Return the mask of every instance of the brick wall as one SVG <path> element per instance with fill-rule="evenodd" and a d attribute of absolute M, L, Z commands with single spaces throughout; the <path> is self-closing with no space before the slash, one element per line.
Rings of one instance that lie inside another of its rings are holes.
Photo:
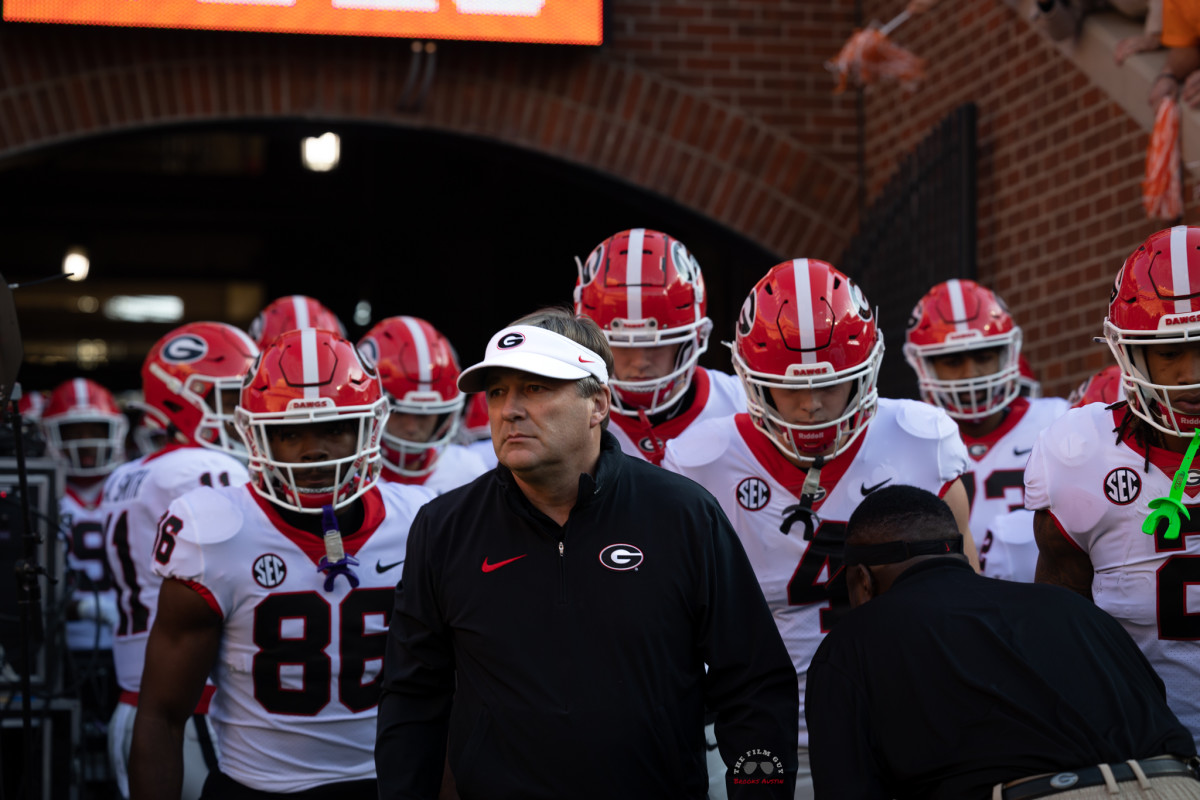
<path fill-rule="evenodd" d="M 1168 224 L 1146 219 L 1140 204 L 1147 136 L 1106 94 L 1060 54 L 1050 41 L 1010 6 L 999 0 L 945 0 L 932 12 L 898 29 L 892 38 L 928 60 L 928 77 L 913 94 L 878 87 L 866 95 L 868 192 L 877 192 L 904 154 L 943 116 L 964 101 L 978 105 L 978 278 L 1006 298 L 1025 333 L 1025 350 L 1050 394 L 1063 394 L 1110 361 L 1107 348 L 1092 341 L 1101 331 L 1113 278 L 1125 257 L 1149 234 Z M 904 4 L 895 0 L 867 0 L 866 17 L 889 20 Z M 1188 223 L 1200 222 L 1197 203 L 1189 200 Z"/>
<path fill-rule="evenodd" d="M 412 56 L 406 41 L 16 25 L 0 26 L 0 157 L 82 136 L 156 125 L 219 119 L 291 117 L 364 120 L 486 137 L 553 155 L 568 165 L 591 168 L 673 199 L 785 256 L 838 258 L 857 225 L 857 135 L 854 94 L 835 95 L 825 65 L 852 31 L 855 0 L 610 0 L 606 46 L 584 49 L 445 42 L 438 45 L 436 79 L 422 109 L 396 109 Z M 1090 341 L 1099 330 L 1110 282 L 1123 257 L 1158 225 L 1143 218 L 1138 198 L 1147 135 L 1003 0 L 944 0 L 935 11 L 902 27 L 893 38 L 929 59 L 929 77 L 914 94 L 878 87 L 865 95 L 867 194 L 883 187 L 898 160 L 955 105 L 973 100 L 979 108 L 979 277 L 1006 297 L 1026 331 L 1027 351 L 1051 392 L 1064 393 L 1106 361 L 1105 351 Z M 866 18 L 890 19 L 903 5 L 902 0 L 863 0 Z"/>
<path fill-rule="evenodd" d="M 395 107 L 411 61 L 408 41 L 166 31 L 42 27 L 11 24 L 0 29 L 0 155 L 86 135 L 157 124 L 249 117 L 296 116 L 322 119 L 363 119 L 483 136 L 548 153 L 570 163 L 596 169 L 674 199 L 782 254 L 836 254 L 843 248 L 855 225 L 857 185 L 852 100 L 831 96 L 832 81 L 822 66 L 849 32 L 852 0 L 658 0 L 615 0 L 608 5 L 609 42 L 600 50 L 444 42 L 437 47 L 437 76 L 423 108 L 409 113 Z"/>

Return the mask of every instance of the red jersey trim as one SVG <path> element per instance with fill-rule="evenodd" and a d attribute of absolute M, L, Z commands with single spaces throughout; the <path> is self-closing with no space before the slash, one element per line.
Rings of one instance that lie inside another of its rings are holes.
<path fill-rule="evenodd" d="M 100 505 L 103 499 L 103 488 L 98 492 L 94 501 L 88 502 L 83 498 L 72 488 L 68 486 L 65 491 L 66 495 L 71 498 L 82 507 L 89 510 L 96 510 Z"/>
<path fill-rule="evenodd" d="M 225 616 L 219 604 L 209 589 L 202 584 L 192 580 L 172 576 L 171 580 L 174 580 L 188 587 L 199 594 L 212 609 L 224 620 Z"/>
<path fill-rule="evenodd" d="M 693 383 L 696 388 L 691 405 L 683 412 L 657 425 L 646 427 L 639 417 L 632 417 L 615 413 L 610 416 L 610 422 L 615 423 L 640 449 L 640 439 L 653 436 L 663 446 L 670 440 L 679 436 L 696 420 L 705 408 L 711 393 L 711 380 L 706 370 L 698 367 L 693 376 Z M 656 464 L 661 462 L 664 453 L 660 450 L 653 453 L 645 453 L 646 458 Z"/>
<path fill-rule="evenodd" d="M 149 463 L 154 460 L 170 453 L 183 449 L 187 449 L 199 447 L 198 445 L 194 445 L 181 443 L 172 443 L 165 446 L 161 449 L 144 457 L 143 463 Z"/>
<path fill-rule="evenodd" d="M 1022 397 L 1017 397 L 1007 408 L 1007 412 L 1000 424 L 996 429 L 985 435 L 977 438 L 968 436 L 960 432 L 961 439 L 968 449 L 968 453 L 973 460 L 978 461 L 984 457 L 1000 440 L 1015 428 L 1028 411 L 1030 407 L 1029 399 Z M 972 445 L 981 444 L 987 448 L 978 455 L 971 454 Z"/>
<path fill-rule="evenodd" d="M 1049 509 L 1042 509 L 1050 518 L 1058 531 L 1067 542 L 1077 551 L 1086 555 L 1086 551 L 1067 533 L 1060 522 Z"/>
<path fill-rule="evenodd" d="M 1173 480 L 1175 474 L 1182 464 L 1184 454 L 1168 450 L 1154 445 L 1149 445 L 1149 458 L 1151 465 L 1159 469 L 1169 480 Z M 1133 425 L 1129 425 L 1120 441 L 1141 456 L 1144 451 L 1142 446 L 1137 442 L 1132 431 Z M 1123 408 L 1113 410 L 1114 427 L 1118 429 L 1127 410 Z M 1200 485 L 1192 487 L 1185 485 L 1184 492 L 1190 498 L 1195 498 L 1200 491 Z M 1200 465 L 1193 468 L 1200 469 Z"/>
<path fill-rule="evenodd" d="M 755 457 L 773 478 L 799 500 L 808 470 L 790 462 L 762 431 L 755 427 L 749 413 L 739 413 L 734 418 L 739 433 Z M 829 495 L 853 462 L 858 453 L 867 434 L 865 429 L 846 451 L 825 464 L 821 469 L 820 484 L 826 491 L 825 498 Z M 813 503 L 814 510 L 820 506 L 824 498 Z"/>
<path fill-rule="evenodd" d="M 418 476 L 409 476 L 403 475 L 385 466 L 384 466 L 381 472 L 381 480 L 407 485 L 424 485 L 437 470 L 432 471 L 424 475 Z"/>
<path fill-rule="evenodd" d="M 276 528 L 306 554 L 315 566 L 326 554 L 323 539 L 311 532 L 297 528 L 286 522 L 272 503 L 251 488 L 252 497 Z M 364 521 L 359 530 L 349 534 L 342 532 L 343 551 L 352 556 L 366 543 L 385 518 L 385 508 L 382 496 L 377 486 L 374 486 L 360 498 L 364 507 Z"/>

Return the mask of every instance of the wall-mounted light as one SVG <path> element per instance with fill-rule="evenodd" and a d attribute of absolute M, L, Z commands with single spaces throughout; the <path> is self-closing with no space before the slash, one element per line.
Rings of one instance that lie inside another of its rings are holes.
<path fill-rule="evenodd" d="M 73 246 L 67 250 L 62 263 L 62 271 L 71 281 L 82 281 L 88 277 L 90 262 L 86 249 L 79 246 Z"/>
<path fill-rule="evenodd" d="M 338 165 L 340 158 L 340 138 L 336 133 L 328 132 L 318 137 L 307 137 L 302 140 L 301 152 L 302 162 L 306 169 L 316 172 L 327 172 L 333 170 Z"/>
<path fill-rule="evenodd" d="M 360 300 L 356 305 L 353 315 L 353 320 L 355 324 L 361 327 L 365 327 L 371 322 L 372 316 L 372 306 L 370 302 L 366 300 Z"/>

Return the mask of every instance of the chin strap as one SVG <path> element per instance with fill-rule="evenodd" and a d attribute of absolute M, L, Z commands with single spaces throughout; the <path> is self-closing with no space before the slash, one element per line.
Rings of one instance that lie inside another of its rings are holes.
<path fill-rule="evenodd" d="M 332 506 L 328 505 L 322 507 L 322 519 L 326 554 L 318 563 L 317 571 L 325 573 L 324 590 L 332 593 L 338 574 L 346 577 L 352 589 L 359 586 L 360 581 L 350 567 L 360 565 L 355 558 L 345 555 L 339 527 Z"/>
<path fill-rule="evenodd" d="M 653 449 L 647 456 L 648 460 L 657 466 L 660 465 L 665 455 L 665 445 L 655 434 L 653 426 L 648 417 L 644 409 L 637 409 L 639 419 L 645 428 L 647 438 L 650 442 Z"/>
<path fill-rule="evenodd" d="M 1143 522 L 1142 531 L 1148 535 L 1155 535 L 1162 521 L 1166 521 L 1166 529 L 1163 535 L 1166 539 L 1178 539 L 1180 531 L 1180 513 L 1185 518 L 1190 520 L 1190 512 L 1182 503 L 1182 495 L 1188 479 L 1191 464 L 1200 444 L 1200 434 L 1194 433 L 1181 463 L 1173 478 L 1168 496 L 1152 499 L 1148 504 L 1152 511 Z"/>
<path fill-rule="evenodd" d="M 820 517 L 812 510 L 812 506 L 819 494 L 820 488 L 820 471 L 825 462 L 824 456 L 817 456 L 808 469 L 805 480 L 802 486 L 800 500 L 798 504 L 787 507 L 784 511 L 785 515 L 780 527 L 781 533 L 789 534 L 792 526 L 796 521 L 803 520 L 805 525 L 804 541 L 812 541 L 816 526 L 821 522 Z"/>

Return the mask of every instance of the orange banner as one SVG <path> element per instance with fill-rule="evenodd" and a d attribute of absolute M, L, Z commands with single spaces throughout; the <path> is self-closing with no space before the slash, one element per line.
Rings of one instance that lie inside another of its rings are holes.
<path fill-rule="evenodd" d="M 602 0 L 3 0 L 3 19 L 7 21 L 293 33 L 353 35 L 590 45 L 602 44 Z"/>

